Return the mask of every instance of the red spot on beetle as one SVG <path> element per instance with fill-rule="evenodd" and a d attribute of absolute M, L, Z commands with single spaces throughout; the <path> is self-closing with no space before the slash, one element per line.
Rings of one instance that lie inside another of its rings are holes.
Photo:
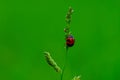
<path fill-rule="evenodd" d="M 75 41 L 74 37 L 70 35 L 70 37 L 69 35 L 66 39 L 66 44 L 68 47 L 72 47 L 74 45 Z"/>

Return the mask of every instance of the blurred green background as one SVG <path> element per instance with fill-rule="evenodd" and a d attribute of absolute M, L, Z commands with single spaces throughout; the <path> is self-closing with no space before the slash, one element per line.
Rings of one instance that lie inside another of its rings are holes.
<path fill-rule="evenodd" d="M 0 0 L 0 80 L 60 80 L 60 75 L 54 71 L 51 67 L 49 67 L 45 60 L 43 52 L 45 51 L 49 51 L 53 57 L 60 67 L 64 67 L 63 66 L 65 55 L 65 51 L 64 47 L 65 45 L 64 34 L 63 30 L 66 24 L 65 21 L 65 16 L 68 10 L 68 6 L 72 6 L 74 10 L 74 14 L 72 16 L 71 31 L 74 36 L 76 41 L 74 46 L 69 49 L 69 58 L 65 72 L 64 76 L 64 80 L 70 80 L 76 75 L 82 75 L 81 80 L 120 80 L 120 23 L 120 0 Z"/>

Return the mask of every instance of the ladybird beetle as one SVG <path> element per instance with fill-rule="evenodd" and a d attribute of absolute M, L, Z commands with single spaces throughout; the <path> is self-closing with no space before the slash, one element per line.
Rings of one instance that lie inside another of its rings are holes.
<path fill-rule="evenodd" d="M 72 47 L 74 44 L 75 40 L 73 36 L 71 35 L 69 35 L 66 39 L 66 44 L 68 47 Z"/>

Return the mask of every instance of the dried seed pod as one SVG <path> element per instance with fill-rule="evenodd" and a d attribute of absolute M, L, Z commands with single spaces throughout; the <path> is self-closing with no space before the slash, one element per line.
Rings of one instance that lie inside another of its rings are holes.
<path fill-rule="evenodd" d="M 49 52 L 43 52 L 45 53 L 45 57 L 48 64 L 55 69 L 56 72 L 61 72 L 61 71 L 60 67 L 59 67 L 51 56 Z"/>

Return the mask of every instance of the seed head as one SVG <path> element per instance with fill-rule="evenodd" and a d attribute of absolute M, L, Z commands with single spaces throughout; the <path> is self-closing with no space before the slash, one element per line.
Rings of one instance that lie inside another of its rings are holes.
<path fill-rule="evenodd" d="M 80 76 L 76 76 L 71 80 L 80 80 Z"/>
<path fill-rule="evenodd" d="M 51 56 L 49 52 L 43 52 L 45 53 L 45 57 L 48 64 L 55 69 L 56 72 L 61 72 L 61 71 L 60 67 L 59 67 Z"/>

